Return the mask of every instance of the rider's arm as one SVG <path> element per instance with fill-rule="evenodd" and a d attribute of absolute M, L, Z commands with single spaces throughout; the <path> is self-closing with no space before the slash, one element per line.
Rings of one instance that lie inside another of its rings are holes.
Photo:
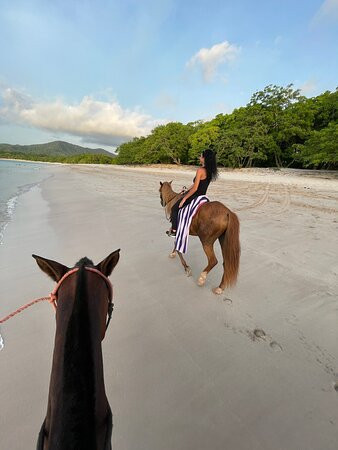
<path fill-rule="evenodd" d="M 185 201 L 197 191 L 201 177 L 203 173 L 203 169 L 198 169 L 196 173 L 196 175 L 194 183 L 187 193 L 183 198 L 184 202 Z"/>

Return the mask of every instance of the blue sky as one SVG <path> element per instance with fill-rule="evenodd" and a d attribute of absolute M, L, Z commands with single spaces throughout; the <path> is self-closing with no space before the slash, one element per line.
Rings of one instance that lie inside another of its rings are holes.
<path fill-rule="evenodd" d="M 269 0 L 203 1 L 145 0 L 141 1 L 75 0 L 0 0 L 0 142 L 24 144 L 45 142 L 60 139 L 79 144 L 110 149 L 134 136 L 146 135 L 157 124 L 172 121 L 186 122 L 202 119 L 209 119 L 220 113 L 226 113 L 247 103 L 254 92 L 269 84 L 286 85 L 291 82 L 307 96 L 314 96 L 326 90 L 334 90 L 338 84 L 338 0 Z"/>

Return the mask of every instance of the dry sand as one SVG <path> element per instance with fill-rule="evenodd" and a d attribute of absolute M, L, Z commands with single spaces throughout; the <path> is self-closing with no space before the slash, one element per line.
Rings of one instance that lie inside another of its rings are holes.
<path fill-rule="evenodd" d="M 187 279 L 178 260 L 167 258 L 174 242 L 163 233 L 168 228 L 159 200 L 158 189 L 159 181 L 174 179 L 174 187 L 191 184 L 192 170 L 173 171 L 169 168 L 135 168 L 79 166 L 50 166 L 54 176 L 21 197 L 13 219 L 6 230 L 4 244 L 0 249 L 1 316 L 32 298 L 46 295 L 54 285 L 38 268 L 30 255 L 34 253 L 71 265 L 85 255 L 97 262 L 117 248 L 121 248 L 121 259 L 113 275 L 115 309 L 111 325 L 103 345 L 107 394 L 114 414 L 113 448 L 119 450 L 336 450 L 338 439 L 338 394 L 334 387 L 338 381 L 337 272 L 338 183 L 332 175 L 319 174 L 315 177 L 299 171 L 223 171 L 219 180 L 209 188 L 209 197 L 222 201 L 239 215 L 241 223 L 242 256 L 239 281 L 236 287 L 217 297 L 210 292 L 221 280 L 220 264 L 212 271 L 204 288 L 196 286 L 196 279 L 205 265 L 205 256 L 197 238 L 191 238 L 187 258 L 194 275 Z M 48 304 L 39 304 L 3 325 L 1 329 L 6 345 L 0 354 L 1 383 L 0 388 L 0 450 L 33 449 L 46 409 L 54 334 L 53 312 Z"/>

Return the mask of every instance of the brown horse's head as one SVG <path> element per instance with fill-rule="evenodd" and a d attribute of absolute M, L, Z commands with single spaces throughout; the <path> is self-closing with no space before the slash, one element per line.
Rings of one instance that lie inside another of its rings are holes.
<path fill-rule="evenodd" d="M 160 180 L 160 187 L 159 189 L 161 206 L 164 207 L 167 205 L 172 198 L 173 196 L 173 194 L 175 194 L 171 186 L 173 180 L 169 181 L 171 182 L 163 182 L 163 184 Z"/>

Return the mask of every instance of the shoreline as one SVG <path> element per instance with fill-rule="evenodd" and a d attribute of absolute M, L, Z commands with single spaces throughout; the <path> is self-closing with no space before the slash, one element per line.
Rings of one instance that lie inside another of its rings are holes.
<path fill-rule="evenodd" d="M 0 161 L 8 161 L 19 162 L 32 163 L 43 164 L 62 165 L 71 165 L 67 163 L 53 162 L 42 161 L 28 160 L 22 159 L 8 158 L 0 158 Z"/>
<path fill-rule="evenodd" d="M 52 170 L 50 166 L 46 166 L 39 164 L 34 165 L 34 167 L 30 167 L 26 166 L 22 171 L 20 168 L 20 163 L 16 167 L 12 166 L 7 174 L 6 168 L 11 167 L 9 166 L 1 167 L 1 188 L 0 221 L 0 245 L 3 245 L 3 242 L 6 228 L 11 221 L 15 212 L 18 203 L 20 199 L 25 193 L 30 191 L 52 176 Z M 16 174 L 22 174 L 19 176 Z"/>

